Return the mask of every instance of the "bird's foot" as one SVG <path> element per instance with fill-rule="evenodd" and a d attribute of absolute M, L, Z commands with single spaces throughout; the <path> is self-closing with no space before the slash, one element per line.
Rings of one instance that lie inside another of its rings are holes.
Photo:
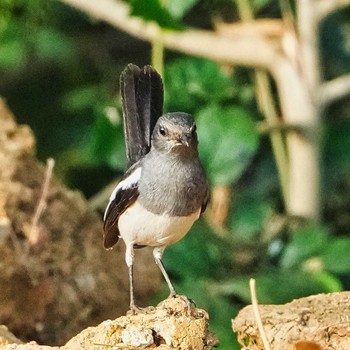
<path fill-rule="evenodd" d="M 172 290 L 168 298 L 178 298 L 182 301 L 186 303 L 189 307 L 196 307 L 196 306 L 195 302 L 191 299 L 184 295 L 176 294 L 178 293 L 174 290 L 173 292 Z"/>
<path fill-rule="evenodd" d="M 138 307 L 134 305 L 132 306 L 130 306 L 130 308 L 127 312 L 126 314 L 129 315 L 135 315 L 141 312 L 142 311 L 141 308 Z"/>
<path fill-rule="evenodd" d="M 131 310 L 127 311 L 127 315 L 136 315 L 142 313 L 146 313 L 154 309 L 155 308 L 151 306 L 143 308 L 139 307 L 134 304 L 132 305 L 130 305 L 130 309 Z"/>
<path fill-rule="evenodd" d="M 177 290 L 171 290 L 170 294 L 169 294 L 168 298 L 176 298 L 178 295 L 176 291 Z"/>
<path fill-rule="evenodd" d="M 198 308 L 193 300 L 184 295 L 181 295 L 177 294 L 173 297 L 178 300 L 180 306 L 181 304 L 183 308 L 187 310 L 188 314 L 196 318 L 202 318 L 209 319 L 209 315 L 205 310 Z"/>

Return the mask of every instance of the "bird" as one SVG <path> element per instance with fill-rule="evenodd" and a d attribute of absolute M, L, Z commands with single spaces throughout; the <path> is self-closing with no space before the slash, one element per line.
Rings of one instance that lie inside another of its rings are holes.
<path fill-rule="evenodd" d="M 111 194 L 104 214 L 103 241 L 105 249 L 111 249 L 121 237 L 126 246 L 125 261 L 128 268 L 130 291 L 130 310 L 135 313 L 141 309 L 135 305 L 133 268 L 134 260 L 134 248 L 153 247 L 153 255 L 155 262 L 159 267 L 170 291 L 169 297 L 175 297 L 177 293 L 167 273 L 162 261 L 162 256 L 165 249 L 184 237 L 206 207 L 209 195 L 209 187 L 207 177 L 198 155 L 198 140 L 195 121 L 192 115 L 184 112 L 163 113 L 163 105 L 164 95 L 162 78 L 152 66 L 148 65 L 141 68 L 130 62 L 122 72 L 120 78 L 120 90 L 122 102 L 125 141 L 128 169 Z"/>

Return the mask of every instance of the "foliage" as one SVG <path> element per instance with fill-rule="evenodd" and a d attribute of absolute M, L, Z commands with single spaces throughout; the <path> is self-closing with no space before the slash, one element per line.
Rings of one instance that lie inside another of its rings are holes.
<path fill-rule="evenodd" d="M 131 9 L 132 7 L 131 15 L 143 17 L 145 20 L 157 22 L 161 27 L 171 29 L 180 29 L 181 27 L 180 23 L 173 17 L 168 9 L 162 6 L 161 2 L 158 0 L 135 0 L 131 2 Z M 181 15 L 181 8 L 177 7 L 173 7 L 174 11 Z"/>
<path fill-rule="evenodd" d="M 249 107 L 242 104 L 242 99 L 238 90 L 236 81 L 223 73 L 217 64 L 206 60 L 192 58 L 179 60 L 168 65 L 165 72 L 166 82 L 171 82 L 167 90 L 166 109 L 174 111 L 181 109 L 193 114 L 197 117 L 198 132 L 201 136 L 199 150 L 210 180 L 211 184 L 223 184 L 231 183 L 239 177 L 256 152 L 258 145 L 258 133 L 253 121 L 253 113 Z"/>
<path fill-rule="evenodd" d="M 296 224 L 284 216 L 277 173 L 268 138 L 258 133 L 257 124 L 261 119 L 255 100 L 255 86 L 249 70 L 237 68 L 231 72 L 215 63 L 202 59 L 170 54 L 165 66 L 166 111 L 182 110 L 193 114 L 197 120 L 201 155 L 212 185 L 229 185 L 232 191 L 232 202 L 224 237 L 201 220 L 183 240 L 166 251 L 164 260 L 179 292 L 187 295 L 210 312 L 213 327 L 220 337 L 222 349 L 232 349 L 234 338 L 230 331 L 230 320 L 243 305 L 250 302 L 248 283 L 250 277 L 256 277 L 259 302 L 264 303 L 282 303 L 298 297 L 314 293 L 335 291 L 350 288 L 350 240 L 347 236 L 350 228 L 350 163 L 349 150 L 350 128 L 349 123 L 350 107 L 347 101 L 332 107 L 323 123 L 323 200 L 324 212 L 322 225 Z M 44 160 L 48 155 L 57 158 L 59 175 L 70 185 L 83 190 L 89 196 L 96 193 L 125 169 L 124 143 L 121 120 L 120 99 L 116 96 L 118 76 L 122 68 L 130 61 L 143 65 L 148 63 L 148 48 L 128 38 L 127 43 L 121 34 L 102 24 L 93 23 L 80 14 L 57 2 L 4 0 L 0 5 L 0 90 L 21 122 L 29 123 L 37 135 L 39 156 Z M 131 0 L 133 15 L 157 22 L 167 29 L 184 30 L 188 21 L 192 22 L 198 11 L 206 12 L 209 19 L 213 14 L 226 18 L 228 8 L 234 7 L 231 1 L 167 1 L 165 7 L 160 0 Z M 349 71 L 349 50 L 344 41 L 333 40 L 333 34 L 340 35 L 339 23 L 349 18 L 347 11 L 326 20 L 321 31 L 322 56 L 326 76 L 332 76 L 337 72 Z M 255 0 L 253 9 L 256 16 L 276 16 L 277 1 Z M 334 56 L 334 46 L 341 55 Z"/>

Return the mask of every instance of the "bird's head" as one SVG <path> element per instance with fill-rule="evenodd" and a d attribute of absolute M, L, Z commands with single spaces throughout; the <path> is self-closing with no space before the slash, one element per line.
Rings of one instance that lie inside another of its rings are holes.
<path fill-rule="evenodd" d="M 197 153 L 198 141 L 196 130 L 196 125 L 193 117 L 187 113 L 177 112 L 175 113 L 169 113 L 164 115 L 159 118 L 154 128 L 152 135 L 152 148 L 162 152 L 184 154 L 184 155 L 188 154 Z"/>

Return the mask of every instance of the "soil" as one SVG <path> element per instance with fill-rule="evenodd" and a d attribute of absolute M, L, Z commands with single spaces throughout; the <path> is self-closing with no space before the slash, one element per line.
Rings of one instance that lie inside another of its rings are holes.
<path fill-rule="evenodd" d="M 9 334 L 2 335 L 0 331 L 0 350 L 42 350 L 46 349 L 75 350 L 105 350 L 110 348 L 117 349 L 138 349 L 151 348 L 155 350 L 169 350 L 173 349 L 186 350 L 209 350 L 218 344 L 214 335 L 208 331 L 208 314 L 204 310 L 196 308 L 186 297 L 178 296 L 175 298 L 169 298 L 160 303 L 157 307 L 149 307 L 136 314 L 128 314 L 113 321 L 109 320 L 103 322 L 95 327 L 89 327 L 73 338 L 68 343 L 61 347 L 55 347 L 41 346 L 35 343 L 19 344 L 18 341 L 13 342 L 13 335 Z"/>
<path fill-rule="evenodd" d="M 23 340 L 35 340 L 41 343 L 58 345 L 63 344 L 74 335 L 88 326 L 124 314 L 129 304 L 129 288 L 128 275 L 124 260 L 124 247 L 121 241 L 113 251 L 106 251 L 102 244 L 102 225 L 101 214 L 92 210 L 82 194 L 66 188 L 54 175 L 50 182 L 44 204 L 44 210 L 37 224 L 33 227 L 34 218 L 41 195 L 47 167 L 36 158 L 35 149 L 35 138 L 30 128 L 25 125 L 18 125 L 3 100 L 0 99 L 0 292 L 0 324 L 4 324 L 17 336 Z M 150 251 L 144 248 L 136 252 L 135 279 L 135 294 L 138 305 L 144 305 L 159 290 L 161 278 Z"/>

